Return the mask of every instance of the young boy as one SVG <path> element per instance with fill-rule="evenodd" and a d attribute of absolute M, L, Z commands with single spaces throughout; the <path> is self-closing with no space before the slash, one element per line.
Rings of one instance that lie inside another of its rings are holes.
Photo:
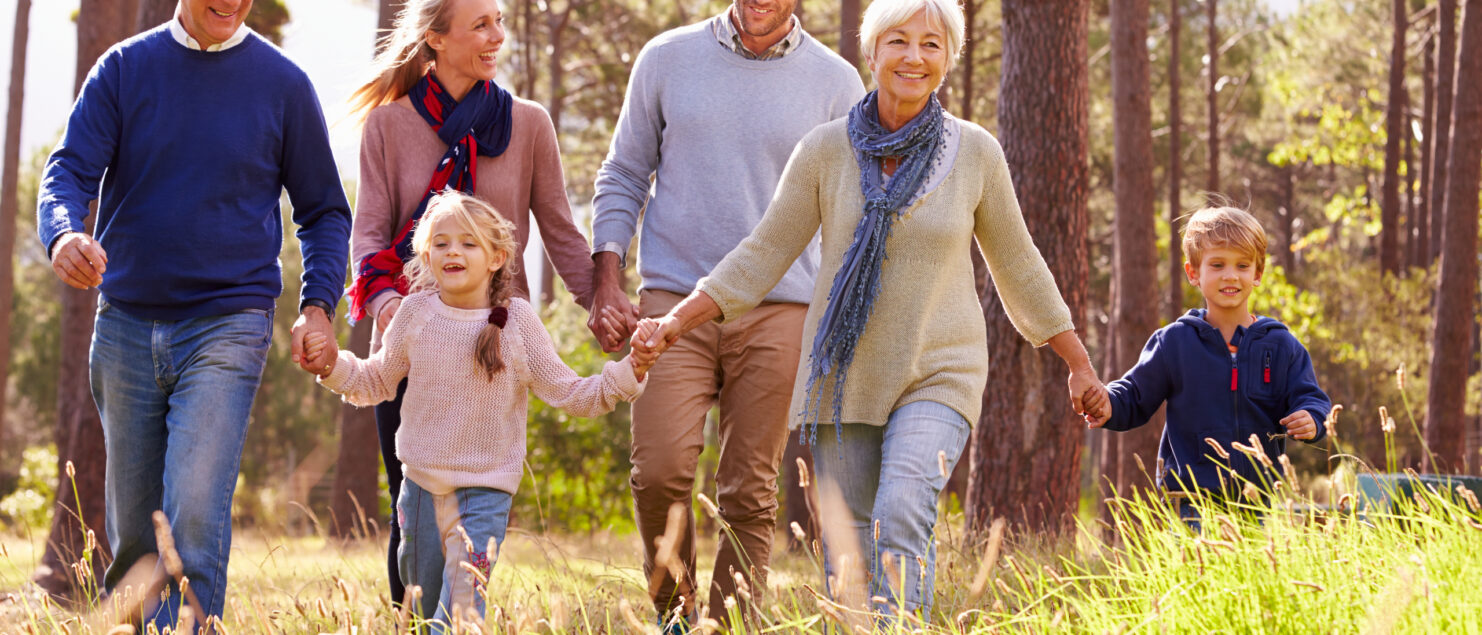
<path fill-rule="evenodd" d="M 1151 335 L 1136 365 L 1123 377 L 1108 385 L 1110 404 L 1091 420 L 1091 426 L 1124 431 L 1143 425 L 1166 400 L 1166 422 L 1160 443 L 1158 484 L 1168 492 L 1211 491 L 1226 498 L 1238 495 L 1245 483 L 1231 476 L 1231 472 L 1265 490 L 1277 476 L 1230 447 L 1232 442 L 1248 444 L 1253 433 L 1272 461 L 1284 452 L 1286 437 L 1314 443 L 1322 438 L 1331 402 L 1317 384 L 1308 352 L 1279 320 L 1251 315 L 1247 301 L 1263 275 L 1268 241 L 1258 221 L 1245 211 L 1227 207 L 1201 209 L 1189 218 L 1183 238 L 1186 276 L 1205 298 L 1206 309 L 1195 309 Z M 1230 457 L 1224 460 L 1205 441 L 1212 438 Z M 1186 504 L 1180 504 L 1181 515 L 1187 515 Z"/>

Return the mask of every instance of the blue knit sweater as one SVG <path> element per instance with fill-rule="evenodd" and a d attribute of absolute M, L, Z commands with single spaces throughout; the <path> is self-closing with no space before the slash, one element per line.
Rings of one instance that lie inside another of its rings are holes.
<path fill-rule="evenodd" d="M 84 231 L 89 201 L 99 199 L 95 236 L 109 255 L 101 290 L 107 300 L 127 313 L 147 319 L 175 320 L 272 307 L 283 286 L 278 258 L 283 236 L 280 193 L 287 189 L 305 262 L 301 297 L 337 304 L 344 286 L 351 216 L 329 145 L 325 122 L 308 77 L 278 49 L 253 33 L 237 46 L 217 53 L 186 49 L 162 25 L 111 48 L 93 67 L 72 110 L 63 138 L 46 164 L 39 193 L 38 234 L 48 251 L 65 232 Z"/>
<path fill-rule="evenodd" d="M 1231 342 L 1239 348 L 1233 361 L 1220 330 L 1204 320 L 1205 310 L 1195 309 L 1154 333 L 1145 346 L 1136 365 L 1124 377 L 1108 384 L 1114 412 L 1104 427 L 1111 430 L 1128 430 L 1145 424 L 1166 400 L 1166 421 L 1158 452 L 1164 471 L 1157 475 L 1161 485 L 1172 490 L 1207 489 L 1230 489 L 1230 470 L 1258 486 L 1269 485 L 1275 476 L 1258 469 L 1244 454 L 1229 448 L 1232 441 L 1247 444 L 1254 433 L 1272 460 L 1285 451 L 1285 438 L 1270 436 L 1286 433 L 1278 421 L 1295 412 L 1306 409 L 1318 424 L 1317 435 L 1308 443 L 1315 443 L 1327 434 L 1323 424 L 1332 406 L 1326 394 L 1318 387 L 1309 354 L 1283 323 L 1263 316 L 1248 328 L 1238 327 Z M 1232 457 L 1227 461 L 1220 459 L 1204 439 L 1213 438 Z M 1233 491 L 1238 492 L 1242 484 L 1234 484 Z"/>

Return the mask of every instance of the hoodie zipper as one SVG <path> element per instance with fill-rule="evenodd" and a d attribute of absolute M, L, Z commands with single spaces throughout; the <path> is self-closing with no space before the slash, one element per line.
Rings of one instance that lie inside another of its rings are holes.
<path fill-rule="evenodd" d="M 1270 350 L 1264 351 L 1263 370 L 1263 380 L 1265 384 L 1271 384 L 1271 359 L 1272 355 Z"/>

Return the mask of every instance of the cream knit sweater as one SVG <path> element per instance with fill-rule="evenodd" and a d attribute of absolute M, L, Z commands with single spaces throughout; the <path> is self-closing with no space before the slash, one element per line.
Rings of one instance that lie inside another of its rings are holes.
<path fill-rule="evenodd" d="M 969 249 L 976 236 L 1007 314 L 1020 333 L 1036 346 L 1075 326 L 1049 269 L 1031 239 L 1017 203 L 1002 148 L 988 132 L 972 123 L 948 118 L 961 134 L 955 157 L 939 157 L 941 166 L 950 166 L 945 179 L 928 177 L 926 184 L 941 183 L 918 198 L 895 223 L 881 274 L 881 288 L 844 385 L 842 422 L 884 425 L 893 410 L 908 403 L 926 400 L 947 404 L 975 425 L 979 417 L 988 368 L 986 326 L 976 294 Z M 833 281 L 863 211 L 859 171 L 847 134 L 845 118 L 817 126 L 796 148 L 762 222 L 697 286 L 718 303 L 727 321 L 756 306 L 812 238 L 821 229 L 821 265 L 805 323 L 803 349 L 809 351 Z M 792 400 L 792 427 L 801 425 L 810 355 L 803 354 Z M 821 422 L 827 422 L 832 401 L 832 380 L 825 378 Z"/>
<path fill-rule="evenodd" d="M 601 375 L 583 378 L 564 364 L 530 303 L 517 297 L 509 300 L 509 319 L 502 332 L 501 351 L 506 368 L 487 381 L 473 354 L 479 332 L 486 326 L 489 309 L 457 309 L 444 304 L 435 292 L 419 292 L 407 297 L 391 322 L 379 351 L 363 361 L 348 351 L 340 351 L 334 370 L 320 382 L 358 407 L 393 399 L 399 381 L 409 379 L 401 409 L 402 423 L 396 437 L 396 452 L 404 466 L 405 476 L 435 495 L 466 487 L 487 487 L 515 493 L 523 473 L 529 392 L 575 416 L 592 417 L 611 411 L 619 399 L 630 401 L 640 395 L 645 384 L 636 380 L 631 365 L 626 361 L 606 363 Z"/>

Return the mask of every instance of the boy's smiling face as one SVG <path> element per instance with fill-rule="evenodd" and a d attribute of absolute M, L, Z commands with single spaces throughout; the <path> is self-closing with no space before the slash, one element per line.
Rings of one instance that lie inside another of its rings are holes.
<path fill-rule="evenodd" d="M 1249 253 L 1227 247 L 1219 247 L 1205 250 L 1200 263 L 1197 267 L 1191 263 L 1185 262 L 1185 270 L 1191 284 L 1199 288 L 1205 299 L 1207 308 L 1213 312 L 1246 311 L 1248 298 L 1261 279 L 1257 261 Z"/>

